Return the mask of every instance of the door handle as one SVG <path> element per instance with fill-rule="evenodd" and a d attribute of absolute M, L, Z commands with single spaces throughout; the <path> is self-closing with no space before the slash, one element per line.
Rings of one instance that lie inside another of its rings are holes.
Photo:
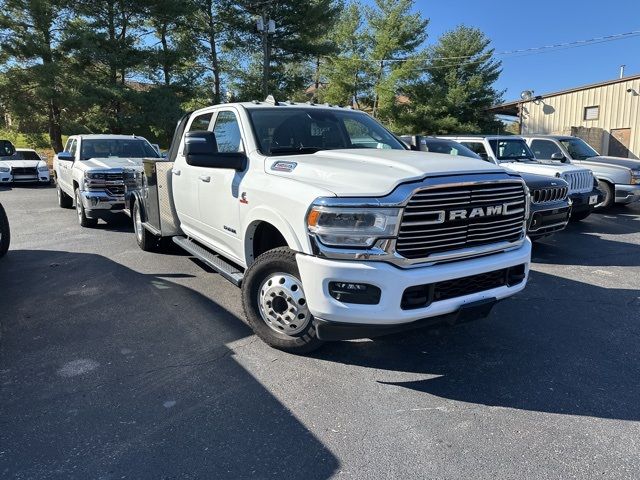
<path fill-rule="evenodd" d="M 177 176 L 180 176 L 181 175 L 181 171 L 180 170 L 172 169 L 172 173 Z"/>
<path fill-rule="evenodd" d="M 211 179 L 210 176 L 206 176 L 202 175 L 204 176 L 199 176 L 199 179 L 204 182 L 210 182 Z"/>

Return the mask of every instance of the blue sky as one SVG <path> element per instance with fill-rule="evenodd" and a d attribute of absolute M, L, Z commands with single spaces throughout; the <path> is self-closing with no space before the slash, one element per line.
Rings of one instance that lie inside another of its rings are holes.
<path fill-rule="evenodd" d="M 434 42 L 438 36 L 460 24 L 478 27 L 490 37 L 497 52 L 534 47 L 586 39 L 631 31 L 640 30 L 640 0 L 611 0 L 607 2 L 564 0 L 539 0 L 530 2 L 495 0 L 488 1 L 476 0 L 453 1 L 415 0 L 415 7 L 430 19 L 428 44 Z M 640 73 L 640 35 L 632 38 L 520 57 L 499 57 L 503 62 L 503 72 L 498 82 L 498 88 L 507 90 L 504 96 L 505 101 L 518 99 L 521 90 L 530 89 L 540 94 L 590 83 L 617 78 L 620 64 L 626 64 L 626 75 Z"/>

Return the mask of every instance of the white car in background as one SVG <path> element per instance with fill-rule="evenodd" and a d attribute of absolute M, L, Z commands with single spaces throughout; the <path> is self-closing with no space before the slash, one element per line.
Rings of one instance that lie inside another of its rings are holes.
<path fill-rule="evenodd" d="M 33 149 L 17 148 L 13 155 L 0 157 L 0 183 L 4 184 L 13 183 L 35 183 L 50 184 L 50 173 L 49 168 L 45 160 Z"/>

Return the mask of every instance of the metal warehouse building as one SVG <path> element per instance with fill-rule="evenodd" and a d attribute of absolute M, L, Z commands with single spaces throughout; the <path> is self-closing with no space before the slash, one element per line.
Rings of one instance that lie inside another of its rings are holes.
<path fill-rule="evenodd" d="M 493 113 L 518 117 L 522 134 L 551 134 L 574 135 L 582 138 L 602 154 L 614 156 L 636 158 L 640 158 L 640 74 L 594 84 L 587 85 L 534 97 L 532 92 L 523 92 L 523 99 L 492 107 Z"/>

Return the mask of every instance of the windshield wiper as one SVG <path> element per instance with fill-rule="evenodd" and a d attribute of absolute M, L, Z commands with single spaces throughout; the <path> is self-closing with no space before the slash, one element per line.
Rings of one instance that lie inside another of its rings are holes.
<path fill-rule="evenodd" d="M 279 147 L 271 148 L 269 152 L 273 155 L 284 154 L 310 154 L 318 152 L 323 149 L 316 147 L 307 147 L 301 146 L 299 147 Z"/>

